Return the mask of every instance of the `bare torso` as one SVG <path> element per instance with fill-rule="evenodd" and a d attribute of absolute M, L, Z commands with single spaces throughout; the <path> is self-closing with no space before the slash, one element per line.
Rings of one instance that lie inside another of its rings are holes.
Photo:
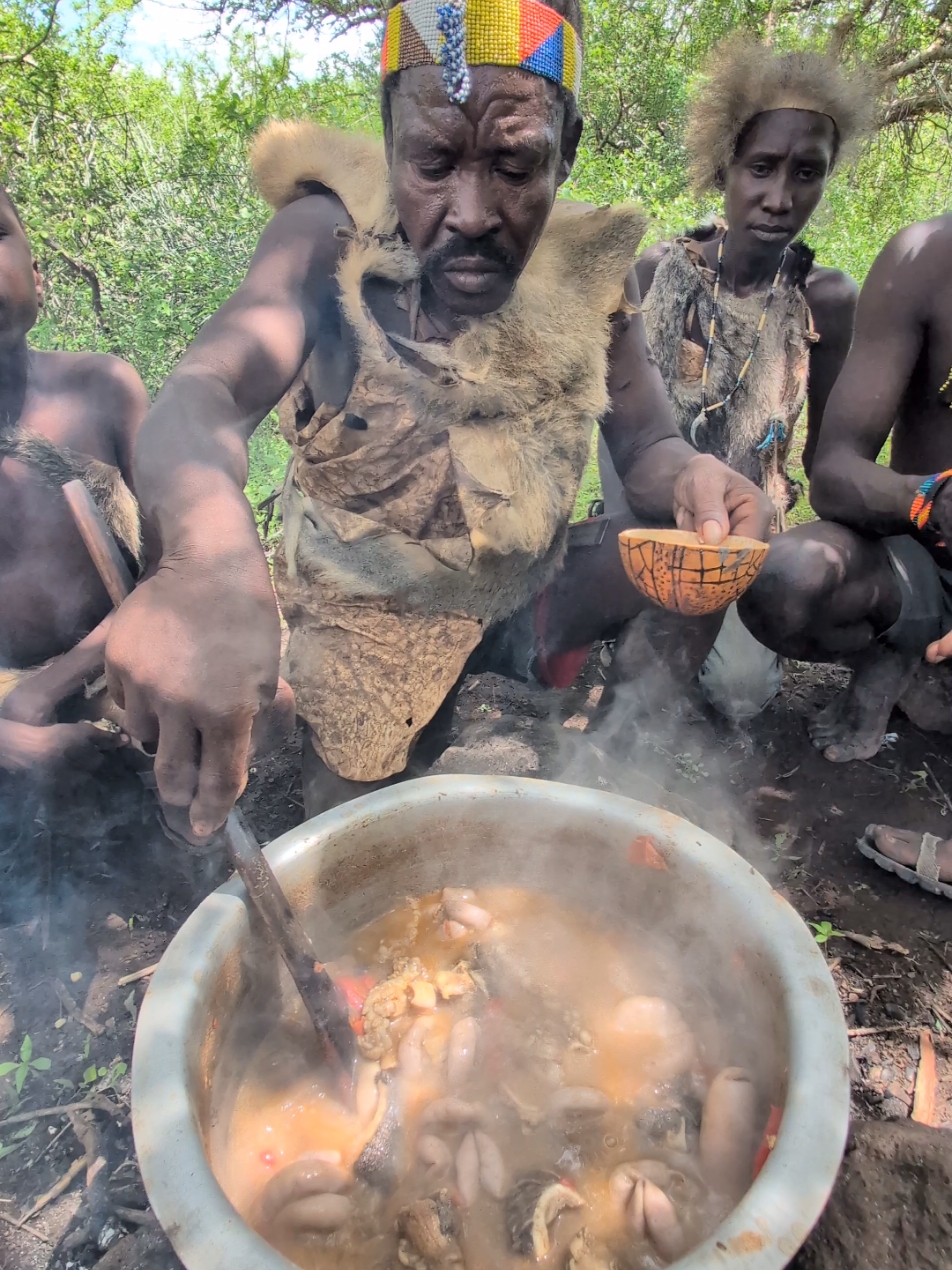
<path fill-rule="evenodd" d="M 952 219 L 951 215 L 938 218 L 923 227 L 928 236 L 928 258 L 922 280 L 922 335 L 921 348 L 898 412 L 892 435 L 891 467 L 902 474 L 911 475 L 934 472 L 952 467 L 952 394 L 942 389 L 952 377 L 952 289 L 948 286 L 952 273 Z"/>
<path fill-rule="evenodd" d="M 106 616 L 111 604 L 61 494 L 26 464 L 9 456 L 0 460 L 0 662 L 16 669 L 31 666 L 68 651 Z M 17 422 L 20 427 L 41 434 L 57 446 L 120 468 L 128 480 L 131 439 L 147 403 L 142 385 L 132 369 L 116 359 L 101 355 L 30 351 L 26 391 Z"/>

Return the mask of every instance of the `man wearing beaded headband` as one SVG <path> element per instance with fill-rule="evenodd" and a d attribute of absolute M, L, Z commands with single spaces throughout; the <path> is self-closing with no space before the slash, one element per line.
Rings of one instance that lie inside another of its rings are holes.
<path fill-rule="evenodd" d="M 826 401 L 849 349 L 857 287 L 842 271 L 817 266 L 811 250 L 798 238 L 818 205 L 833 165 L 848 156 L 869 122 L 872 102 L 863 75 L 848 76 L 832 58 L 813 53 L 778 53 L 750 39 L 733 37 L 715 50 L 691 106 L 686 142 L 695 192 L 702 196 L 716 190 L 724 195 L 724 218 L 644 251 L 637 266 L 649 345 L 658 363 L 683 435 L 702 451 L 714 454 L 761 485 L 775 505 L 775 528 L 781 529 L 798 492 L 786 473 L 787 458 L 804 401 L 808 399 L 808 433 L 804 459 L 808 472 Z M 720 710 L 740 719 L 757 712 L 780 685 L 777 660 L 751 639 L 731 609 L 714 650 L 700 672 L 702 687 Z M 625 495 L 602 444 L 599 458 L 607 510 L 618 510 Z M 696 623 L 701 662 L 718 632 L 720 616 Z M 650 644 L 657 618 L 649 612 L 628 639 Z M 644 650 L 638 646 L 620 651 L 644 663 Z"/>
<path fill-rule="evenodd" d="M 403 1 L 388 18 L 382 65 L 385 145 L 303 123 L 272 124 L 257 140 L 252 161 L 259 187 L 275 208 L 242 287 L 209 322 L 159 395 L 136 447 L 137 492 L 162 544 L 162 566 L 117 613 L 108 651 L 108 677 L 133 735 L 157 745 L 155 775 L 165 801 L 186 811 L 199 838 L 219 825 L 244 784 L 251 719 L 273 692 L 278 672 L 279 630 L 270 577 L 242 491 L 248 434 L 288 389 L 279 416 L 294 453 L 283 495 L 284 550 L 275 559 L 275 579 L 290 632 L 289 671 L 305 733 L 305 805 L 311 813 L 431 760 L 464 672 L 489 667 L 557 683 L 567 670 L 558 657 L 624 625 L 644 604 L 624 578 L 615 535 L 632 517 L 567 531 L 595 420 L 599 420 L 640 517 L 695 528 L 712 542 L 730 532 L 764 534 L 770 510 L 757 486 L 684 442 L 674 424 L 660 377 L 648 360 L 632 264 L 645 222 L 637 208 L 591 209 L 555 200 L 574 160 L 581 127 L 576 98 L 582 59 L 578 0 Z"/>
<path fill-rule="evenodd" d="M 952 214 L 904 229 L 889 242 L 873 265 L 860 295 L 854 344 L 830 398 L 813 464 L 810 500 L 822 521 L 794 528 L 773 541 L 764 572 L 740 607 L 745 621 L 760 639 L 783 654 L 804 660 L 846 663 L 853 671 L 849 689 L 835 698 L 812 725 L 813 741 L 833 762 L 871 758 L 880 749 L 896 701 L 919 726 L 952 730 L 952 682 L 947 669 L 926 666 L 952 656 L 952 294 L 946 282 L 952 277 Z M 871 826 L 860 849 L 905 878 L 952 898 L 952 841 Z M 890 434 L 890 466 L 875 462 Z"/>

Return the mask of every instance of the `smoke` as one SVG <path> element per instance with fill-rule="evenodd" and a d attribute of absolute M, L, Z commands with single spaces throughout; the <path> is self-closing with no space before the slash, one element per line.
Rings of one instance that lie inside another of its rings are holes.
<path fill-rule="evenodd" d="M 776 867 L 756 827 L 747 793 L 754 748 L 748 726 L 730 721 L 713 710 L 704 699 L 693 676 L 667 659 L 645 660 L 633 681 L 617 683 L 614 667 L 599 667 L 595 697 L 600 697 L 584 731 L 559 727 L 553 731 L 558 756 L 549 769 L 553 779 L 627 796 L 678 815 L 732 847 L 767 877 L 776 872 Z"/>

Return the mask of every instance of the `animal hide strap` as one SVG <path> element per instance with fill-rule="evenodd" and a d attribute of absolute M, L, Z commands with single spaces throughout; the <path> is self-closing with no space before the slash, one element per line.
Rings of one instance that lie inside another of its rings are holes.
<path fill-rule="evenodd" d="M 40 476 L 50 488 L 60 488 L 70 480 L 80 479 L 87 488 L 113 534 L 138 564 L 142 563 L 142 548 L 139 515 L 136 501 L 117 468 L 94 458 L 59 447 L 38 432 L 16 426 L 0 433 L 0 457 L 10 457 L 25 464 Z"/>

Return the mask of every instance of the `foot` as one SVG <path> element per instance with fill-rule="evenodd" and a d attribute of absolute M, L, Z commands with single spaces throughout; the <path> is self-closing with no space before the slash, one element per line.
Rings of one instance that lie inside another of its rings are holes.
<path fill-rule="evenodd" d="M 888 727 L 891 712 L 913 673 L 918 660 L 878 645 L 854 663 L 853 675 L 848 689 L 817 714 L 808 728 L 812 742 L 829 761 L 838 763 L 871 758 L 879 752 Z"/>
<path fill-rule="evenodd" d="M 875 849 L 895 862 L 911 869 L 915 870 L 919 857 L 923 833 L 893 828 L 885 825 L 871 826 L 868 836 Z M 939 881 L 952 884 L 952 838 L 939 843 L 936 849 L 936 858 L 939 869 Z"/>

